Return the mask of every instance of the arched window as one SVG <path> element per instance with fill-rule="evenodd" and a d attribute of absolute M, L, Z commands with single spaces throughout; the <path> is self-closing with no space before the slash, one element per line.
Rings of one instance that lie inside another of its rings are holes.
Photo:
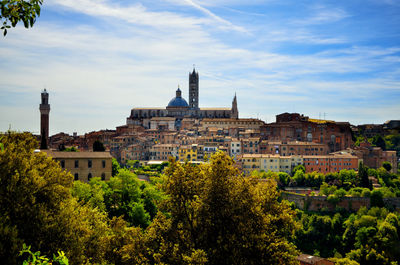
<path fill-rule="evenodd" d="M 88 180 L 89 182 L 92 177 L 92 174 L 90 172 L 88 175 Z"/>

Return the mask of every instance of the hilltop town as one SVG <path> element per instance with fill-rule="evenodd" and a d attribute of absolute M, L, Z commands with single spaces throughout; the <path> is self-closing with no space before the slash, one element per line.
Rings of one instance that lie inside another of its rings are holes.
<path fill-rule="evenodd" d="M 46 140 L 54 158 L 63 160 L 67 159 L 66 153 L 56 152 L 69 148 L 74 148 L 89 157 L 97 154 L 92 152 L 96 142 L 100 143 L 120 164 L 125 165 L 130 161 L 136 161 L 142 165 L 153 164 L 160 164 L 172 157 L 181 162 L 202 163 L 212 154 L 220 150 L 234 158 L 237 167 L 247 175 L 254 171 L 266 171 L 291 173 L 296 166 L 304 165 L 306 173 L 317 172 L 326 174 L 346 170 L 357 170 L 361 161 L 366 167 L 378 169 L 386 161 L 392 165 L 391 172 L 397 172 L 397 152 L 372 143 L 367 139 L 398 133 L 400 128 L 400 121 L 390 121 L 380 125 L 362 125 L 354 126 L 347 122 L 311 118 L 300 113 L 284 113 L 276 115 L 276 122 L 269 123 L 253 118 L 239 118 L 238 100 L 235 94 L 231 106 L 224 108 L 199 108 L 200 87 L 199 82 L 199 75 L 194 68 L 189 75 L 189 104 L 182 96 L 182 91 L 178 88 L 175 95 L 165 108 L 132 108 L 126 124 L 119 126 L 114 130 L 104 130 L 89 132 L 83 135 L 60 133 L 48 137 L 49 116 L 48 91 L 42 92 L 41 117 L 42 142 Z M 70 169 L 76 180 L 87 181 L 95 174 L 86 169 L 83 171 L 74 165 Z M 98 173 L 105 179 L 109 179 L 111 172 Z M 72 153 L 69 158 L 73 159 Z"/>

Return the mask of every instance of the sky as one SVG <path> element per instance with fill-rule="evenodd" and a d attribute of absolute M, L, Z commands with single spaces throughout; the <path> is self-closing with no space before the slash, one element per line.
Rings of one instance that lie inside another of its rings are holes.
<path fill-rule="evenodd" d="M 381 123 L 391 119 L 400 119 L 400 0 L 352 0 L 320 1 L 254 0 L 250 1 L 234 0 L 45 0 L 40 15 L 33 28 L 26 29 L 21 25 L 11 29 L 5 37 L 0 37 L 0 130 L 30 131 L 39 134 L 40 120 L 39 104 L 41 91 L 46 88 L 49 93 L 50 110 L 50 135 L 60 132 L 83 134 L 94 130 L 111 129 L 124 124 L 133 107 L 165 107 L 180 85 L 184 99 L 188 97 L 188 75 L 195 66 L 200 78 L 199 107 L 230 107 L 236 92 L 240 118 L 258 118 L 268 123 L 275 121 L 275 115 L 285 112 L 297 112 L 313 118 L 324 118 L 337 121 L 347 121 L 352 124 Z"/>

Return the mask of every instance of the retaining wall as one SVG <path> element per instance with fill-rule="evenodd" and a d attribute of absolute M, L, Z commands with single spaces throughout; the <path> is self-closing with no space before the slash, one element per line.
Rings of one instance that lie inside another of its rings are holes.
<path fill-rule="evenodd" d="M 303 210 L 314 211 L 319 211 L 323 209 L 330 211 L 334 211 L 338 207 L 346 209 L 348 211 L 358 211 L 362 207 L 370 207 L 370 197 L 343 197 L 341 201 L 336 204 L 336 205 L 327 201 L 327 196 L 312 196 L 282 192 L 281 194 L 282 198 L 295 203 L 296 207 Z M 400 211 L 400 198 L 383 198 L 386 207 L 393 208 Z"/>

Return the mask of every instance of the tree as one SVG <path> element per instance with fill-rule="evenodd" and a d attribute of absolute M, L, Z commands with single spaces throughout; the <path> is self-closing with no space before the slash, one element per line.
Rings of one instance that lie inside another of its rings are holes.
<path fill-rule="evenodd" d="M 93 144 L 93 151 L 96 152 L 104 152 L 105 150 L 105 148 L 102 142 L 98 140 L 96 140 Z"/>
<path fill-rule="evenodd" d="M 59 164 L 43 153 L 33 153 L 38 141 L 30 134 L 26 133 L 13 133 L 9 132 L 1 140 L 5 150 L 0 153 L 0 255 L 3 264 L 22 264 L 18 259 L 18 253 L 23 247 L 23 242 L 44 255 L 51 255 L 62 249 L 72 264 L 86 264 L 89 260 L 94 263 L 102 263 L 104 256 L 105 241 L 108 230 L 106 215 L 87 205 L 81 205 L 71 195 L 70 189 L 73 183 L 73 176 L 60 168 Z"/>
<path fill-rule="evenodd" d="M 119 163 L 118 162 L 115 158 L 112 158 L 112 176 L 116 176 L 121 168 Z"/>
<path fill-rule="evenodd" d="M 99 178 L 92 178 L 89 183 L 83 183 L 79 181 L 75 181 L 72 190 L 72 194 L 81 202 L 85 203 L 98 210 L 107 214 L 109 218 L 117 217 L 121 217 L 131 226 L 138 226 L 145 228 L 149 225 L 157 213 L 158 209 L 156 205 L 163 198 L 161 192 L 152 185 L 139 180 L 135 174 L 123 168 L 116 176 L 107 181 L 103 181 Z"/>
<path fill-rule="evenodd" d="M 298 170 L 299 170 L 303 172 L 304 174 L 306 171 L 304 165 L 298 165 L 294 167 L 292 171 L 292 175 L 293 177 Z"/>
<path fill-rule="evenodd" d="M 7 29 L 11 28 L 16 26 L 18 22 L 22 21 L 26 29 L 27 28 L 32 27 L 35 22 L 37 17 L 40 16 L 41 6 L 44 0 L 0 0 L 0 7 L 1 13 L 0 18 L 3 24 L 1 28 L 3 30 L 3 34 L 5 37 L 7 33 Z"/>
<path fill-rule="evenodd" d="M 384 207 L 383 194 L 381 191 L 382 190 L 374 190 L 371 192 L 370 199 L 371 207 Z"/>
<path fill-rule="evenodd" d="M 28 255 L 26 259 L 24 260 L 23 264 L 26 265 L 49 265 L 53 264 L 68 265 L 68 260 L 63 251 L 59 251 L 57 256 L 53 254 L 53 259 L 50 259 L 45 256 L 40 256 L 40 251 L 34 252 L 31 251 L 30 246 L 25 246 L 27 245 L 23 244 L 23 249 L 24 250 L 20 251 L 19 256 L 23 256 Z"/>
<path fill-rule="evenodd" d="M 125 165 L 126 167 L 130 169 L 137 168 L 138 168 L 140 164 L 139 160 L 128 160 Z"/>
<path fill-rule="evenodd" d="M 389 172 L 392 168 L 392 164 L 389 162 L 386 161 L 382 163 L 382 167 L 386 169 L 386 171 L 388 171 Z"/>
<path fill-rule="evenodd" d="M 386 150 L 386 143 L 382 136 L 378 134 L 379 135 L 375 135 L 372 140 L 372 144 L 378 147 L 380 147 L 383 149 L 381 150 Z"/>
<path fill-rule="evenodd" d="M 170 213 L 171 221 L 167 242 L 175 242 L 180 250 L 187 256 L 204 251 L 207 256 L 208 264 L 296 264 L 295 257 L 297 253 L 293 244 L 288 242 L 293 235 L 296 225 L 293 218 L 294 213 L 286 202 L 278 202 L 279 193 L 276 188 L 276 183 L 272 178 L 262 182 L 255 178 L 245 177 L 233 166 L 234 161 L 222 152 L 218 152 L 210 158 L 210 162 L 199 166 L 194 166 L 188 163 L 184 165 L 171 160 L 163 181 L 163 189 L 167 196 L 162 208 Z"/>
<path fill-rule="evenodd" d="M 360 183 L 361 187 L 370 188 L 370 182 L 368 176 L 368 168 L 364 166 L 362 162 L 360 162 L 358 172 L 359 180 L 360 178 Z"/>

